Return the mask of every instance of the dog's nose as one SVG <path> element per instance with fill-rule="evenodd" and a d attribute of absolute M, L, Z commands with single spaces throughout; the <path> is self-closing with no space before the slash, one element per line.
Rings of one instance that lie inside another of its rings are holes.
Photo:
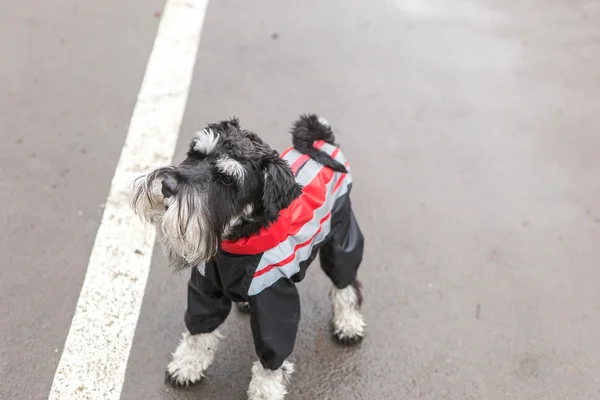
<path fill-rule="evenodd" d="M 177 192 L 177 181 L 172 177 L 166 177 L 162 182 L 162 186 L 161 190 L 163 195 L 165 198 L 173 196 L 175 196 Z"/>

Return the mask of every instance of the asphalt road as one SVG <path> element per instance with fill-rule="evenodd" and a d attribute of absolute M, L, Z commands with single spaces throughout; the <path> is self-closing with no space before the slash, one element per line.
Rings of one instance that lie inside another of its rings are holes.
<path fill-rule="evenodd" d="M 600 398 L 600 155 L 600 4 L 582 0 L 484 0 L 254 1 L 226 0 L 209 3 L 176 157 L 181 160 L 190 135 L 205 123 L 234 115 L 279 150 L 289 145 L 287 129 L 299 112 L 318 112 L 336 127 L 338 139 L 353 166 L 355 211 L 367 240 L 366 256 L 360 274 L 365 286 L 368 336 L 358 349 L 339 348 L 327 335 L 329 312 L 327 280 L 315 264 L 301 287 L 303 316 L 293 361 L 297 364 L 288 399 L 418 399 L 547 400 Z M 0 399 L 47 399 L 67 335 L 113 175 L 126 134 L 164 3 L 158 0 L 104 0 L 102 4 L 70 0 L 0 3 L 0 255 Z M 125 400 L 243 399 L 254 356 L 247 317 L 233 312 L 223 329 L 228 339 L 203 384 L 185 391 L 164 387 L 163 371 L 184 327 L 186 275 L 173 275 L 156 249 L 129 360 L 121 398 Z"/>

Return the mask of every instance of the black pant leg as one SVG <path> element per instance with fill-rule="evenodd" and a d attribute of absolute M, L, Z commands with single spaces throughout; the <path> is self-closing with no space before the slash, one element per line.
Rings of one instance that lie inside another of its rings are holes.
<path fill-rule="evenodd" d="M 223 295 L 220 289 L 213 284 L 206 278 L 195 267 L 192 268 L 191 277 L 188 283 L 188 297 L 187 301 L 188 305 L 185 315 L 185 323 L 187 328 L 192 335 L 211 332 L 218 328 L 226 319 L 231 309 L 231 301 Z"/>
<path fill-rule="evenodd" d="M 341 289 L 346 287 L 356 280 L 357 272 L 362 261 L 364 248 L 364 238 L 357 221 L 352 210 L 349 197 L 345 197 L 338 200 L 332 213 L 332 222 L 331 231 L 326 243 L 321 248 L 319 252 L 321 267 L 337 288 Z"/>

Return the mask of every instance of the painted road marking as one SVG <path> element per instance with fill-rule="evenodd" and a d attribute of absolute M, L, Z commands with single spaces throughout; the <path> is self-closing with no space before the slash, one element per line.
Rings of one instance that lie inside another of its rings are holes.
<path fill-rule="evenodd" d="M 86 399 L 119 400 L 129 355 L 147 281 L 155 239 L 155 230 L 145 228 L 130 209 L 128 200 L 132 181 L 151 168 L 171 163 L 186 105 L 208 0 L 167 0 L 131 120 L 125 143 L 115 172 L 101 222 L 91 254 L 85 278 L 62 355 L 54 377 L 49 400 L 67 400 Z"/>

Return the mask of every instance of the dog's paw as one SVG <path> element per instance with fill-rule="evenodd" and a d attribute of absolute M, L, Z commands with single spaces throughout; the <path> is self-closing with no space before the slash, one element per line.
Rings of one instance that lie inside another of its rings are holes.
<path fill-rule="evenodd" d="M 195 384 L 201 381 L 206 370 L 212 362 L 222 336 L 217 330 L 210 333 L 195 335 L 191 335 L 187 332 L 183 334 L 182 340 L 173 355 L 173 360 L 168 364 L 165 376 L 165 383 L 173 387 L 180 388 L 187 387 Z"/>
<path fill-rule="evenodd" d="M 333 336 L 338 343 L 344 345 L 355 345 L 363 341 L 365 330 L 365 323 L 362 315 L 358 309 L 347 308 L 342 311 L 335 314 L 331 323 Z"/>
<path fill-rule="evenodd" d="M 239 312 L 246 314 L 249 314 L 250 312 L 250 306 L 248 302 L 238 302 L 240 303 L 236 303 L 237 308 Z"/>
<path fill-rule="evenodd" d="M 174 388 L 186 388 L 190 386 L 194 385 L 202 381 L 202 377 L 198 378 L 199 379 L 194 381 L 186 379 L 186 374 L 178 372 L 170 372 L 168 368 L 165 372 L 165 376 L 164 383 Z"/>
<path fill-rule="evenodd" d="M 333 335 L 337 342 L 343 345 L 354 345 L 359 343 L 363 340 L 366 323 L 360 310 L 362 299 L 360 291 L 360 287 L 354 285 L 341 289 L 334 288 L 330 294 L 332 305 L 333 317 L 331 322 Z"/>
<path fill-rule="evenodd" d="M 332 334 L 336 342 L 342 345 L 347 346 L 351 346 L 359 344 L 363 341 L 364 338 L 363 333 L 351 333 L 341 330 L 337 329 L 332 326 Z"/>
<path fill-rule="evenodd" d="M 294 365 L 286 360 L 281 367 L 275 371 L 263 368 L 260 362 L 258 361 L 254 363 L 252 370 L 252 378 L 247 392 L 248 400 L 283 400 L 287 393 L 286 387 L 289 383 L 291 376 L 294 371 Z"/>

